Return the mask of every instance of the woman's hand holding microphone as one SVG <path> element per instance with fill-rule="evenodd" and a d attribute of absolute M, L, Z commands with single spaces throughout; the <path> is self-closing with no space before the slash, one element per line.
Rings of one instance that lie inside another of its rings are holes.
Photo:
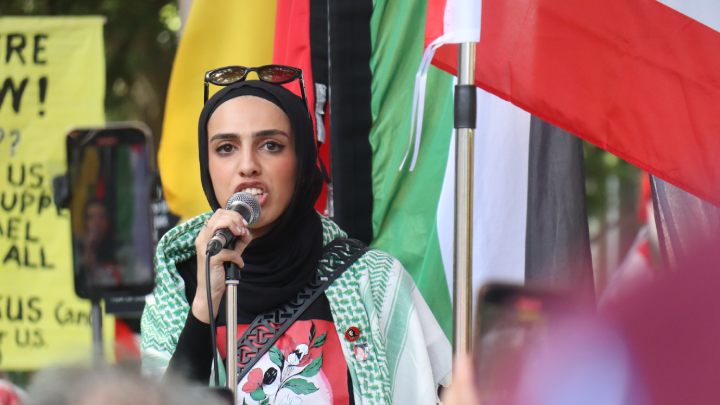
<path fill-rule="evenodd" d="M 209 242 L 217 230 L 227 228 L 236 236 L 234 249 L 223 249 L 216 255 L 211 257 L 209 269 L 210 273 L 210 286 L 214 316 L 217 317 L 219 305 L 226 288 L 224 262 L 232 262 L 242 268 L 244 264 L 241 255 L 253 238 L 247 228 L 247 223 L 239 213 L 231 210 L 218 209 L 211 217 L 196 238 L 195 243 L 197 254 L 197 290 L 191 308 L 194 316 L 199 320 L 205 323 L 210 323 L 208 311 L 206 279 L 206 250 Z"/>

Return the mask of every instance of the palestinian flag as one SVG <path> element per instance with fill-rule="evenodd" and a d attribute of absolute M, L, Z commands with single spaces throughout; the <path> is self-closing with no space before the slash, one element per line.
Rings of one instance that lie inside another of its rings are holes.
<path fill-rule="evenodd" d="M 603 1 L 525 0 L 483 0 L 482 5 L 482 38 L 477 46 L 475 80 L 477 86 L 612 153 L 638 167 L 715 205 L 720 205 L 720 164 L 720 115 L 717 111 L 720 99 L 720 3 L 713 0 L 607 0 Z M 442 37 L 454 0 L 429 0 L 429 8 L 439 12 L 428 14 L 425 43 L 428 47 Z M 449 72 L 455 72 L 457 63 L 457 46 L 446 45 L 438 48 L 431 63 Z"/>
<path fill-rule="evenodd" d="M 371 189 L 364 178 L 354 184 L 356 195 L 372 195 L 372 246 L 389 252 L 398 258 L 410 273 L 447 334 L 451 334 L 454 201 L 453 77 L 432 66 L 423 69 L 424 43 L 422 23 L 432 10 L 424 0 L 402 2 L 375 1 L 370 20 L 370 43 L 369 58 L 355 62 L 370 64 L 370 85 L 362 89 L 371 97 L 370 136 L 354 131 L 357 152 L 369 147 L 361 144 L 362 136 L 368 136 L 370 153 L 354 154 L 355 163 L 347 167 L 358 179 L 367 165 L 371 166 Z M 528 280 L 593 290 L 593 284 L 585 201 L 582 147 L 580 139 L 543 121 L 491 94 L 479 90 L 475 153 L 473 281 L 475 291 L 483 283 L 491 280 L 523 283 Z M 347 53 L 335 51 L 345 44 L 334 29 L 334 3 L 358 8 L 343 17 L 361 19 L 368 13 L 370 2 L 330 2 L 330 114 L 336 214 L 339 208 L 338 161 L 346 161 L 354 151 L 335 148 L 352 128 L 347 126 L 343 132 L 332 131 L 337 116 L 334 75 L 342 77 L 343 71 L 334 69 L 337 57 L 347 57 Z M 347 42 L 357 45 L 362 40 L 357 28 L 363 25 L 342 20 Z M 424 98 L 414 92 L 422 82 Z M 476 28 L 463 31 L 472 35 L 480 30 Z M 357 214 L 353 219 L 357 224 L 363 217 Z M 361 69 L 363 65 L 355 67 L 354 76 Z M 353 109 L 364 113 L 359 104 Z M 342 218 L 336 218 L 345 228 Z"/>
<path fill-rule="evenodd" d="M 558 281 L 558 271 L 576 264 L 577 272 L 565 272 L 564 278 L 574 284 L 589 285 L 589 254 L 577 245 L 586 243 L 584 202 L 576 200 L 584 188 L 571 169 L 571 161 L 581 162 L 581 146 L 559 127 L 575 134 L 657 176 L 654 184 L 663 185 L 655 196 L 665 204 L 655 202 L 660 226 L 666 233 L 666 263 L 671 264 L 672 251 L 685 252 L 679 234 L 687 232 L 685 224 L 693 214 L 714 223 L 714 212 L 707 203 L 684 204 L 684 208 L 670 202 L 691 199 L 689 192 L 715 205 L 720 205 L 720 191 L 716 186 L 720 172 L 716 157 L 720 151 L 720 117 L 714 108 L 720 100 L 720 4 L 706 0 L 683 1 L 615 0 L 603 2 L 544 0 L 516 1 L 484 0 L 481 8 L 482 36 L 477 46 L 475 82 L 480 88 L 533 114 L 531 129 L 525 257 L 525 277 Z M 430 63 L 454 74 L 457 67 L 457 43 L 469 40 L 461 38 L 477 28 L 462 13 L 474 14 L 468 0 L 429 0 L 423 63 Z M 429 99 L 424 97 L 422 73 L 426 68 L 421 66 L 416 88 L 419 100 L 416 115 L 420 124 Z M 484 117 L 478 112 L 478 136 L 482 136 L 482 125 L 499 119 L 499 113 Z M 521 272 L 509 263 L 502 271 L 503 276 L 513 275 L 519 280 Z M 535 132 L 539 127 L 557 135 L 538 138 Z M 552 153 L 561 155 L 568 165 L 553 160 Z M 564 175 L 552 174 L 554 164 L 557 170 L 565 165 Z M 476 202 L 474 228 L 478 226 L 478 207 Z M 484 178 L 483 183 L 492 185 L 491 178 Z M 568 180 L 564 188 L 556 184 Z M 563 194 L 574 199 L 559 199 Z M 476 200 L 478 172 L 476 167 Z M 491 256 L 497 248 L 485 253 Z M 538 196 L 545 200 L 538 205 Z"/>

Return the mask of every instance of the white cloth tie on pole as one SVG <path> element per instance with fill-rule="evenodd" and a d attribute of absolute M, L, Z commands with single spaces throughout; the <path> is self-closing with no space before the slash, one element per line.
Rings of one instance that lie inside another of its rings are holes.
<path fill-rule="evenodd" d="M 410 166 L 410 171 L 414 170 L 418 157 L 421 139 L 427 76 L 428 71 L 435 52 L 439 47 L 445 44 L 471 42 L 479 42 L 480 38 L 481 8 L 481 0 L 447 0 L 443 18 L 443 34 L 426 47 L 416 76 L 411 119 L 411 127 L 408 150 L 398 170 L 402 170 L 411 150 L 413 150 L 413 155 Z M 415 140 L 413 149 L 413 137 Z"/>
<path fill-rule="evenodd" d="M 410 167 L 410 171 L 414 170 L 419 151 L 421 135 L 424 109 L 425 93 L 427 78 L 427 72 L 435 52 L 437 48 L 444 44 L 444 35 L 434 41 L 426 48 L 419 68 L 416 77 L 413 100 L 410 137 L 408 149 L 399 169 L 401 171 L 412 147 L 413 143 L 413 136 L 416 131 L 415 146 L 412 161 Z"/>

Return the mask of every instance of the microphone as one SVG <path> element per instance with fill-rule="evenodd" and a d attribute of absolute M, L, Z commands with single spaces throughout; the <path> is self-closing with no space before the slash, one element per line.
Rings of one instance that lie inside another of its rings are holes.
<path fill-rule="evenodd" d="M 226 205 L 226 209 L 240 213 L 247 223 L 249 227 L 258 221 L 261 213 L 261 207 L 256 197 L 251 194 L 244 192 L 237 192 L 231 196 Z M 224 248 L 231 246 L 234 242 L 236 236 L 227 228 L 217 230 L 208 244 L 206 254 L 210 256 L 216 255 Z"/>

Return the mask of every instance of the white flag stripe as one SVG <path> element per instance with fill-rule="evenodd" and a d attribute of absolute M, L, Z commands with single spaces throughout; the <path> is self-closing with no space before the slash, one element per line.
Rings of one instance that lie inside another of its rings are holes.
<path fill-rule="evenodd" d="M 445 37 L 445 43 L 479 42 L 480 38 L 481 13 L 482 9 L 481 0 L 447 0 L 445 11 L 443 18 L 443 37 Z"/>
<path fill-rule="evenodd" d="M 525 248 L 530 119 L 530 114 L 501 99 L 478 88 L 477 109 L 477 128 L 475 132 L 473 238 L 473 288 L 475 297 L 481 285 L 489 281 L 501 281 L 523 283 L 525 278 Z M 449 289 L 452 291 L 454 220 L 455 136 L 453 136 L 438 208 L 437 221 L 438 236 Z"/>
<path fill-rule="evenodd" d="M 659 2 L 715 30 L 720 32 L 720 1 L 716 0 L 656 0 Z"/>

